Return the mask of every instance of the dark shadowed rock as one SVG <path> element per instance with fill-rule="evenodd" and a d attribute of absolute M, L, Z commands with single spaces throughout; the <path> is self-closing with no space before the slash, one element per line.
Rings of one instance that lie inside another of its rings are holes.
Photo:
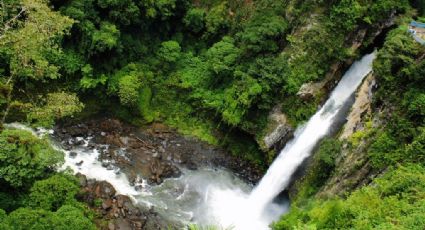
<path fill-rule="evenodd" d="M 71 151 L 69 154 L 69 155 L 71 158 L 75 158 L 77 156 L 77 152 Z"/>
<path fill-rule="evenodd" d="M 272 149 L 279 151 L 293 135 L 293 129 L 287 120 L 286 115 L 281 112 L 282 108 L 280 106 L 276 106 L 269 115 L 268 120 L 269 120 L 268 124 L 267 131 L 263 138 L 259 141 L 260 145 L 264 151 L 268 151 Z"/>

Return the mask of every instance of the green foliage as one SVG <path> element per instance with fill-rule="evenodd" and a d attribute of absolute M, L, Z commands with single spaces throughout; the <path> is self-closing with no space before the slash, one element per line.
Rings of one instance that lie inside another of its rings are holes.
<path fill-rule="evenodd" d="M 34 183 L 30 190 L 29 199 L 28 203 L 30 207 L 37 209 L 42 209 L 46 210 L 55 211 L 61 207 L 66 204 L 71 204 L 74 202 L 76 202 L 75 197 L 79 190 L 78 182 L 73 177 L 61 174 L 57 174 L 43 180 L 37 181 Z"/>
<path fill-rule="evenodd" d="M 423 17 L 425 17 L 425 1 L 423 0 L 415 0 L 411 1 L 413 2 L 415 6 L 418 10 L 420 16 L 421 15 Z M 422 19 L 422 22 L 424 22 L 425 20 Z"/>
<path fill-rule="evenodd" d="M 332 8 L 331 15 L 331 19 L 334 20 L 342 19 L 341 23 L 334 23 L 335 26 L 346 31 L 350 31 L 354 29 L 360 20 L 369 24 L 372 24 L 382 20 L 390 14 L 392 10 L 404 11 L 409 8 L 409 1 L 405 0 L 402 1 L 386 0 L 377 1 L 372 4 L 366 4 L 361 1 L 351 0 L 342 0 Z"/>
<path fill-rule="evenodd" d="M 404 155 L 402 156 L 404 161 L 418 163 L 424 165 L 425 165 L 425 126 L 424 128 L 423 126 L 419 128 L 418 133 L 410 144 L 407 144 L 404 149 Z"/>
<path fill-rule="evenodd" d="M 280 16 L 274 15 L 263 14 L 259 14 L 247 23 L 245 30 L 241 32 L 236 35 L 240 40 L 242 44 L 241 46 L 248 55 L 252 55 L 253 53 L 264 52 L 274 52 L 278 51 L 279 47 L 277 42 L 284 34 L 288 26 L 284 18 Z"/>
<path fill-rule="evenodd" d="M 295 126 L 302 121 L 307 121 L 317 110 L 317 106 L 318 102 L 310 102 L 303 100 L 296 96 L 295 96 L 288 97 L 288 100 L 285 100 L 282 105 L 282 111 L 286 114 L 287 114 L 289 120 L 291 124 Z"/>
<path fill-rule="evenodd" d="M 349 31 L 355 28 L 357 23 L 357 20 L 359 20 L 367 9 L 363 5 L 362 7 L 361 3 L 355 0 L 342 0 L 338 5 L 334 6 L 331 12 L 331 19 L 334 20 L 341 20 L 343 21 L 339 24 L 335 24 L 341 27 L 345 30 Z"/>
<path fill-rule="evenodd" d="M 226 2 L 222 2 L 221 4 L 217 5 L 210 9 L 205 18 L 206 29 L 208 33 L 209 34 L 214 35 L 223 33 L 228 27 L 229 26 L 227 9 Z"/>
<path fill-rule="evenodd" d="M 112 20 L 113 21 L 117 21 L 122 24 L 125 25 L 129 25 L 133 22 L 138 22 L 136 21 L 140 20 L 141 14 L 140 8 L 137 4 L 137 3 L 131 0 L 118 1 L 114 0 L 101 0 L 97 1 L 98 6 L 108 11 L 108 18 Z"/>
<path fill-rule="evenodd" d="M 294 204 L 301 203 L 306 199 L 315 194 L 320 188 L 334 172 L 336 165 L 336 158 L 340 153 L 342 144 L 339 140 L 331 138 L 327 138 L 322 140 L 318 149 L 312 159 L 305 176 L 297 182 L 295 186 L 298 190 L 296 198 L 292 201 Z"/>
<path fill-rule="evenodd" d="M 278 222 L 274 224 L 273 229 L 304 229 L 308 228 L 319 229 L 419 229 L 425 224 L 424 219 L 425 202 L 423 200 L 425 186 L 424 167 L 411 165 L 406 167 L 400 167 L 389 172 L 383 177 L 375 180 L 373 185 L 362 188 L 349 195 L 347 199 L 338 198 L 330 200 L 325 200 L 321 199 L 311 200 L 305 209 L 295 208 L 295 211 L 284 217 Z"/>
<path fill-rule="evenodd" d="M 146 88 L 152 80 L 153 76 L 151 72 L 147 70 L 144 66 L 137 64 L 131 63 L 126 66 L 109 77 L 108 88 L 109 94 L 118 96 L 120 100 L 121 104 L 129 108 L 136 108 L 140 103 L 140 95 L 144 93 L 149 93 L 142 90 L 142 89 Z"/>
<path fill-rule="evenodd" d="M 391 161 L 393 161 L 400 157 L 393 156 L 396 154 L 401 154 L 397 150 L 397 146 L 398 146 L 397 142 L 387 133 L 383 132 L 385 133 L 380 133 L 369 149 L 368 153 L 373 167 L 380 168 L 382 168 L 388 165 L 393 164 L 395 163 Z"/>
<path fill-rule="evenodd" d="M 99 198 L 98 198 L 94 200 L 94 206 L 98 207 L 102 207 L 101 206 L 103 202 L 103 200 Z"/>
<path fill-rule="evenodd" d="M 224 37 L 221 41 L 216 43 L 207 51 L 206 56 L 208 63 L 209 67 L 212 71 L 214 73 L 218 75 L 225 75 L 231 73 L 238 59 L 240 51 L 234 44 L 234 40 L 229 37 Z"/>
<path fill-rule="evenodd" d="M 158 53 L 159 58 L 160 58 L 166 62 L 173 63 L 174 63 L 178 60 L 180 56 L 181 48 L 178 42 L 174 41 L 168 41 L 162 43 Z"/>
<path fill-rule="evenodd" d="M 34 229 L 97 229 L 92 222 L 90 213 L 85 206 L 76 200 L 76 196 L 80 189 L 76 178 L 70 175 L 60 174 L 55 174 L 54 170 L 63 162 L 63 155 L 52 148 L 47 140 L 38 138 L 28 131 L 20 130 L 5 129 L 0 134 L 0 228 L 5 230 Z M 9 211 L 9 216 L 3 210 L 3 209 Z"/>
<path fill-rule="evenodd" d="M 21 195 L 14 193 L 16 194 L 10 194 L 6 192 L 2 191 L 0 193 L 0 209 L 9 212 L 14 210 L 18 208 L 21 204 L 23 199 Z"/>
<path fill-rule="evenodd" d="M 320 172 L 314 176 L 316 176 L 318 180 L 324 180 L 328 178 L 334 169 L 336 165 L 335 161 L 338 154 L 340 153 L 341 149 L 341 142 L 335 139 L 326 139 L 321 142 L 320 147 L 317 153 L 318 162 L 317 163 L 317 169 L 319 169 L 314 171 L 318 172 Z"/>
<path fill-rule="evenodd" d="M 63 92 L 57 93 L 49 93 L 45 99 L 45 101 L 42 106 L 32 108 L 28 114 L 27 119 L 32 123 L 39 126 L 50 127 L 54 124 L 54 121 L 60 119 L 71 116 L 82 111 L 84 105 L 79 101 L 78 97 L 74 94 L 70 94 Z"/>
<path fill-rule="evenodd" d="M 46 140 L 37 138 L 31 133 L 27 131 L 17 130 L 3 130 L 0 134 L 0 182 L 17 188 L 22 187 L 29 187 L 35 180 L 44 178 L 51 174 L 54 169 L 63 161 L 63 155 L 59 152 L 53 149 Z"/>
<path fill-rule="evenodd" d="M 105 85 L 107 78 L 105 75 L 101 75 L 99 78 L 95 78 L 94 76 L 93 69 L 90 64 L 88 64 L 81 68 L 82 76 L 83 76 L 79 83 L 82 89 L 92 89 L 96 88 L 99 84 L 101 85 Z"/>
<path fill-rule="evenodd" d="M 415 92 L 413 92 L 413 95 L 409 95 L 409 98 L 404 99 L 404 101 L 405 103 L 410 102 L 410 103 L 404 105 L 408 108 L 408 110 L 411 116 L 425 117 L 425 93 Z"/>
<path fill-rule="evenodd" d="M 415 162 L 420 163 L 423 159 L 423 152 L 421 147 L 424 123 L 423 104 L 424 87 L 423 80 L 423 67 L 425 60 L 417 58 L 425 52 L 425 48 L 413 40 L 409 34 L 405 32 L 406 27 L 401 27 L 391 32 L 387 38 L 384 47 L 378 54 L 377 60 L 374 64 L 374 69 L 382 87 L 378 88 L 376 101 L 382 103 L 391 104 L 392 108 L 392 116 L 388 118 L 388 124 L 383 132 L 377 132 L 373 138 L 373 142 L 368 150 L 369 157 L 373 167 L 380 169 L 403 162 Z"/>
<path fill-rule="evenodd" d="M 200 8 L 191 8 L 193 9 L 189 9 L 184 18 L 183 21 L 186 27 L 190 28 L 189 29 L 195 33 L 198 33 L 204 30 L 205 26 L 205 17 L 206 13 L 204 9 Z"/>
<path fill-rule="evenodd" d="M 9 230 L 10 228 L 6 223 L 7 214 L 6 213 L 4 210 L 0 209 L 0 228 L 5 230 Z"/>
<path fill-rule="evenodd" d="M 47 54 L 53 52 L 61 52 L 58 42 L 68 31 L 74 22 L 69 18 L 61 15 L 60 13 L 52 11 L 42 0 L 25 0 L 20 1 L 19 8 L 23 9 L 21 14 L 25 13 L 24 21 L 20 21 L 16 22 L 17 29 L 3 31 L 0 41 L 0 49 L 10 54 L 10 75 L 20 79 L 54 79 L 59 78 L 58 67 L 49 63 Z M 13 25 L 9 25 L 9 28 Z"/>
<path fill-rule="evenodd" d="M 132 106 L 136 104 L 139 93 L 140 87 L 141 89 L 142 84 L 139 79 L 138 76 L 132 75 L 127 75 L 121 78 L 120 79 L 118 85 L 119 88 L 118 93 L 120 100 L 120 102 L 124 105 L 128 106 Z"/>
<path fill-rule="evenodd" d="M 143 87 L 145 88 L 142 88 L 139 94 L 138 102 L 138 106 L 139 112 L 145 121 L 149 123 L 153 121 L 155 117 L 154 111 L 152 110 L 151 105 L 152 96 L 152 92 L 151 88 L 147 87 Z"/>
<path fill-rule="evenodd" d="M 107 50 L 111 50 L 111 49 L 116 47 L 118 43 L 118 41 L 120 34 L 119 30 L 117 29 L 115 25 L 108 22 L 102 22 L 99 30 L 95 30 L 92 35 L 92 42 L 91 49 L 95 50 L 95 52 L 103 52 Z"/>
<path fill-rule="evenodd" d="M 83 211 L 78 208 L 71 206 L 63 206 L 55 212 L 50 212 L 45 210 L 39 209 L 21 208 L 9 214 L 9 216 L 2 221 L 8 227 L 7 229 L 20 230 L 35 229 L 33 230 L 51 229 L 68 230 L 66 229 L 84 230 L 88 229 L 92 230 L 96 229 L 95 225 L 85 216 Z"/>

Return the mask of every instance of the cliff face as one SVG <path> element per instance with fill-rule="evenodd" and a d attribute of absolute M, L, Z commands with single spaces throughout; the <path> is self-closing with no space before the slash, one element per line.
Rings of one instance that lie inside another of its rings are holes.
<path fill-rule="evenodd" d="M 402 229 L 423 229 L 425 222 L 416 220 L 425 218 L 423 212 L 423 197 L 425 189 L 425 147 L 425 99 L 424 71 L 425 63 L 425 47 L 416 42 L 407 31 L 407 25 L 411 19 L 405 18 L 397 20 L 400 25 L 387 34 L 383 46 L 378 50 L 372 73 L 364 81 L 357 91 L 354 104 L 347 118 L 346 124 L 335 136 L 323 140 L 314 154 L 306 165 L 305 174 L 294 183 L 290 190 L 292 201 L 291 211 L 274 225 L 275 229 L 313 228 L 322 229 L 361 229 L 365 228 Z"/>
<path fill-rule="evenodd" d="M 349 192 L 357 188 L 367 184 L 375 177 L 376 173 L 372 172 L 370 165 L 367 160 L 366 147 L 370 144 L 368 140 L 358 139 L 361 134 L 369 131 L 374 127 L 378 127 L 379 119 L 376 115 L 372 114 L 372 104 L 373 90 L 376 85 L 376 81 L 373 74 L 369 74 L 359 88 L 356 94 L 355 101 L 347 118 L 347 121 L 338 137 L 340 141 L 345 142 L 335 161 L 336 166 L 333 174 L 327 181 L 318 193 L 317 196 L 321 196 L 330 197 L 334 195 L 341 195 L 345 192 Z"/>

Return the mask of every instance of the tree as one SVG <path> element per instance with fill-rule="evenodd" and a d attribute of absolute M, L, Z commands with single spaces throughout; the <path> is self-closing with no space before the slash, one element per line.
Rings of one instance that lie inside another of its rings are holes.
<path fill-rule="evenodd" d="M 6 54 L 9 72 L 2 73 L 5 78 L 1 84 L 5 87 L 9 89 L 6 98 L 6 107 L 3 113 L 2 124 L 4 122 L 9 111 L 13 100 L 12 95 L 14 86 L 16 81 L 55 79 L 59 78 L 59 68 L 49 62 L 48 57 L 50 53 L 60 53 L 62 51 L 58 44 L 61 39 L 69 30 L 74 22 L 73 20 L 58 13 L 51 10 L 44 0 L 22 0 L 19 3 L 12 1 L 14 6 L 20 9 L 15 17 L 6 22 L 2 13 L 3 28 L 0 34 L 0 53 Z M 3 11 L 6 15 L 16 13 L 16 9 L 5 7 L 3 0 L 2 3 Z M 6 11 L 11 9 L 11 13 Z"/>
<path fill-rule="evenodd" d="M 0 134 L 0 183 L 7 183 L 5 184 L 16 188 L 23 187 L 30 187 L 35 180 L 47 177 L 63 160 L 63 154 L 52 148 L 47 140 L 41 139 L 38 138 L 28 131 L 20 130 L 13 130 L 5 129 Z"/>
<path fill-rule="evenodd" d="M 79 191 L 79 187 L 76 180 L 73 177 L 61 174 L 56 174 L 46 179 L 38 181 L 34 183 L 30 190 L 29 201 L 29 206 L 35 208 L 40 208 L 46 210 L 55 211 L 59 209 L 62 205 L 68 204 L 72 204 L 76 202 L 75 197 Z"/>
<path fill-rule="evenodd" d="M 28 121 L 35 123 L 37 125 L 45 127 L 51 127 L 54 123 L 55 119 L 56 120 L 74 115 L 76 113 L 81 112 L 84 106 L 79 100 L 76 94 L 70 94 L 63 92 L 59 92 L 55 93 L 48 93 L 44 103 L 40 106 L 34 106 L 30 111 L 27 116 Z"/>
<path fill-rule="evenodd" d="M 224 32 L 229 26 L 228 13 L 227 9 L 226 2 L 222 2 L 222 3 L 218 5 L 213 7 L 207 14 L 205 18 L 206 24 L 206 29 L 209 35 L 218 35 Z"/>
<path fill-rule="evenodd" d="M 99 30 L 95 30 L 93 31 L 91 39 L 92 39 L 91 44 L 91 50 L 93 50 L 93 53 L 98 53 L 113 49 L 114 48 L 118 45 L 118 41 L 120 36 L 120 32 L 116 27 L 115 25 L 108 22 L 103 22 L 100 24 L 100 28 Z"/>
<path fill-rule="evenodd" d="M 6 222 L 7 216 L 6 212 L 4 210 L 0 209 L 0 229 L 8 230 L 10 229 L 10 225 L 9 227 Z"/>
<path fill-rule="evenodd" d="M 240 40 L 242 44 L 242 47 L 247 55 L 252 55 L 259 52 L 276 52 L 279 47 L 276 41 L 283 35 L 288 26 L 284 18 L 280 16 L 270 15 L 264 14 L 260 14 L 249 21 L 243 31 L 236 35 Z"/>
<path fill-rule="evenodd" d="M 174 41 L 167 41 L 162 43 L 158 53 L 159 58 L 160 58 L 166 62 L 171 63 L 175 63 L 179 58 L 181 54 L 181 48 L 178 42 Z"/>
<path fill-rule="evenodd" d="M 205 19 L 206 13 L 204 9 L 200 8 L 191 8 L 186 14 L 183 20 L 184 24 L 192 31 L 196 33 L 198 33 L 205 29 Z"/>
<path fill-rule="evenodd" d="M 47 229 L 68 230 L 70 229 L 75 230 L 95 230 L 96 228 L 94 224 L 85 216 L 83 211 L 76 207 L 65 205 L 60 208 L 57 212 L 52 212 L 40 209 L 20 208 L 10 213 L 8 217 L 3 221 L 10 229 L 19 230 L 26 230 L 30 229 L 35 230 L 43 230 Z"/>
<path fill-rule="evenodd" d="M 57 45 L 60 38 L 68 32 L 74 22 L 73 20 L 58 13 L 51 10 L 49 6 L 42 0 L 23 0 L 20 5 L 21 11 L 25 12 L 26 17 L 18 17 L 16 24 L 18 28 L 6 30 L 6 32 L 0 36 L 0 45 L 1 49 L 6 49 L 10 55 L 10 77 L 37 79 L 42 79 L 46 78 L 55 79 L 59 76 L 57 67 L 50 64 L 45 55 L 53 50 L 60 50 Z"/>
<path fill-rule="evenodd" d="M 225 36 L 221 41 L 216 43 L 207 51 L 206 55 L 207 61 L 212 71 L 213 72 L 218 75 L 224 75 L 229 74 L 233 71 L 238 60 L 241 52 L 234 44 L 234 40 L 230 37 Z"/>
<path fill-rule="evenodd" d="M 131 0 L 98 0 L 97 2 L 98 6 L 105 10 L 109 11 L 108 15 L 111 20 L 119 22 L 121 24 L 126 25 L 130 25 L 131 23 L 140 22 L 141 18 L 141 12 L 135 1 Z"/>
<path fill-rule="evenodd" d="M 64 205 L 55 213 L 58 219 L 58 222 L 53 225 L 54 230 L 55 229 L 62 230 L 68 230 L 70 226 L 72 226 L 72 230 L 97 230 L 96 226 L 92 222 L 84 213 L 82 209 L 72 206 L 68 205 Z"/>
<path fill-rule="evenodd" d="M 142 83 L 137 75 L 126 75 L 119 80 L 119 89 L 118 93 L 120 100 L 121 104 L 125 105 L 126 106 L 132 106 L 136 105 L 141 87 L 142 87 Z"/>

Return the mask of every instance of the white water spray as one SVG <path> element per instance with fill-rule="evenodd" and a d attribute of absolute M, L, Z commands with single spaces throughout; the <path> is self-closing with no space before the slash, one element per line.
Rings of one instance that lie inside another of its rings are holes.
<path fill-rule="evenodd" d="M 236 192 L 230 191 L 217 191 L 211 196 L 214 203 L 213 207 L 218 208 L 215 212 L 217 220 L 225 227 L 233 226 L 235 229 L 254 230 L 268 229 L 268 225 L 282 214 L 285 209 L 278 206 L 272 202 L 289 184 L 293 175 L 306 158 L 308 158 L 316 144 L 326 135 L 330 132 L 331 127 L 337 119 L 337 115 L 343 108 L 363 80 L 372 70 L 372 63 L 375 58 L 375 54 L 373 53 L 363 57 L 360 61 L 355 62 L 343 77 L 323 107 L 310 119 L 306 125 L 297 129 L 294 139 L 288 143 L 270 167 L 265 175 L 257 186 L 248 197 L 244 198 L 244 202 L 241 201 L 241 195 L 235 195 Z"/>

